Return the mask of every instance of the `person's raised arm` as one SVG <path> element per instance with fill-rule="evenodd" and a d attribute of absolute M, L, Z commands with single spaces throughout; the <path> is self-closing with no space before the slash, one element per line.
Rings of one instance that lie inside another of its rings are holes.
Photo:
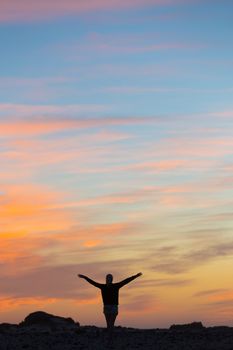
<path fill-rule="evenodd" d="M 138 274 L 132 276 L 125 279 L 118 283 L 117 284 L 120 288 L 129 283 L 135 279 L 142 275 L 142 273 L 138 273 Z"/>
<path fill-rule="evenodd" d="M 80 274 L 78 274 L 78 277 L 81 278 L 85 279 L 85 280 L 94 286 L 98 288 L 101 288 L 102 284 L 101 284 L 97 282 L 96 282 L 88 277 L 84 275 Z"/>

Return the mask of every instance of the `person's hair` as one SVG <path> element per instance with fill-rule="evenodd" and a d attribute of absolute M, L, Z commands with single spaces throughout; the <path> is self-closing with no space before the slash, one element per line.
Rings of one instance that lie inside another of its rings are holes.
<path fill-rule="evenodd" d="M 111 274 L 107 274 L 106 277 L 106 283 L 112 283 L 113 279 L 113 275 Z"/>

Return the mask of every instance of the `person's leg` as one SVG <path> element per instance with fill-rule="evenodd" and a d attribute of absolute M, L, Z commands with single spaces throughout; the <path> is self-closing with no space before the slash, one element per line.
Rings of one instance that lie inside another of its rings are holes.
<path fill-rule="evenodd" d="M 117 315 L 118 314 L 110 314 L 109 320 L 110 328 L 111 329 L 115 328 L 114 327 L 115 322 Z"/>
<path fill-rule="evenodd" d="M 114 326 L 117 315 L 116 313 L 106 313 L 105 316 L 107 325 L 108 339 L 108 343 L 111 344 L 112 344 L 113 340 L 113 334 Z"/>
<path fill-rule="evenodd" d="M 106 321 L 107 327 L 109 329 L 113 329 L 114 327 L 115 322 L 117 315 L 116 313 L 112 314 L 113 313 L 104 313 Z"/>
<path fill-rule="evenodd" d="M 110 329 L 111 325 L 111 314 L 107 313 L 104 313 L 106 321 L 108 331 Z"/>

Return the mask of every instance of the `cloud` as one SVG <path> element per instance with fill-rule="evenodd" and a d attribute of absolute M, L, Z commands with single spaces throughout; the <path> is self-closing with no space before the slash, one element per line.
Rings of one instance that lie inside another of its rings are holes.
<path fill-rule="evenodd" d="M 71 41 L 69 44 L 65 42 L 52 47 L 53 52 L 58 52 L 59 56 L 62 55 L 67 60 L 76 61 L 82 59 L 86 60 L 93 55 L 103 57 L 106 63 L 106 57 L 112 56 L 135 55 L 167 51 L 176 52 L 190 52 L 200 50 L 206 47 L 205 43 L 188 42 L 168 39 L 164 39 L 156 33 L 136 34 L 120 34 L 111 33 L 106 34 L 95 32 L 82 38 L 82 40 Z M 109 72 L 116 75 L 125 73 L 127 76 L 132 74 L 137 76 L 142 75 L 153 74 L 167 76 L 175 73 L 177 76 L 177 66 L 173 63 L 148 63 L 146 66 L 133 62 L 130 64 L 117 64 L 113 65 L 109 64 L 98 64 L 98 70 L 95 66 L 91 67 L 88 66 L 88 71 L 84 75 L 79 70 L 79 78 L 86 78 L 86 74 L 93 76 L 93 72 L 95 74 L 107 75 Z M 122 93 L 175 92 L 181 93 L 192 90 L 181 88 L 155 88 L 151 87 L 145 88 L 135 87 L 128 87 L 124 85 L 121 91 L 121 87 L 107 87 L 98 89 L 99 92 Z"/>
<path fill-rule="evenodd" d="M 93 293 L 86 293 L 84 289 L 80 294 L 78 287 L 80 283 L 77 277 L 77 266 L 66 265 L 66 266 L 47 267 L 39 266 L 31 269 L 23 274 L 13 276 L 5 276 L 2 279 L 2 284 L 4 278 L 4 287 L 0 292 L 13 298 L 33 298 L 69 298 L 74 299 L 79 297 L 82 298 L 93 295 Z"/>
<path fill-rule="evenodd" d="M 144 315 L 150 313 L 160 312 L 161 308 L 159 303 L 155 296 L 151 294 L 143 294 L 145 295 L 131 297 L 121 308 L 125 311 L 130 314 L 142 314 Z"/>
<path fill-rule="evenodd" d="M 123 94 L 140 94 L 138 95 L 151 93 L 152 94 L 160 94 L 165 93 L 163 94 L 172 93 L 189 93 L 187 94 L 194 93 L 200 94 L 207 93 L 205 94 L 214 93 L 218 94 L 221 93 L 232 92 L 233 90 L 232 88 L 214 89 L 197 89 L 185 87 L 185 88 L 174 87 L 174 88 L 170 87 L 148 86 L 149 87 L 143 86 L 114 86 L 103 89 L 103 91 Z M 213 114 L 214 117 L 218 116 L 217 112 L 216 114 Z M 222 114 L 226 117 L 228 116 L 227 112 L 226 114 Z M 229 118 L 232 114 L 233 113 L 230 114 L 229 112 Z"/>
<path fill-rule="evenodd" d="M 193 243 L 193 249 L 187 246 L 185 252 L 180 251 L 174 248 L 171 252 L 161 259 L 155 259 L 154 265 L 150 267 L 155 271 L 173 275 L 174 274 L 178 274 L 185 273 L 194 269 L 202 265 L 206 264 L 224 257 L 228 257 L 232 255 L 233 251 L 233 241 L 223 242 L 217 242 L 214 244 L 209 243 L 208 241 L 202 244 L 203 247 L 200 250 L 199 246 L 199 242 Z"/>
<path fill-rule="evenodd" d="M 200 45 L 192 45 L 185 43 L 171 43 L 167 42 L 169 43 L 165 43 L 137 46 L 115 46 L 112 44 L 103 44 L 93 48 L 96 50 L 106 51 L 109 53 L 118 53 L 122 54 L 123 53 L 130 54 L 143 53 L 160 51 L 177 50 L 197 49 L 203 47 Z"/>
<path fill-rule="evenodd" d="M 124 126 L 138 124 L 138 125 L 145 124 L 151 124 L 158 122 L 159 118 L 154 117 L 94 117 L 75 117 L 71 115 L 86 111 L 98 111 L 98 106 L 54 106 L 12 105 L 0 104 L 0 114 L 3 114 L 0 118 L 0 136 L 3 137 L 30 135 L 40 135 L 65 131 L 81 130 L 91 128 L 96 128 L 114 126 Z M 102 106 L 99 111 L 103 111 Z M 100 138 L 105 135 L 99 135 Z M 15 118 L 11 116 L 15 114 Z"/>
<path fill-rule="evenodd" d="M 0 204 L 1 226 L 0 230 L 1 240 L 1 246 L 0 250 L 1 258 L 1 263 L 0 268 L 1 274 L 19 274 L 36 267 L 41 267 L 47 264 L 59 264 L 64 259 L 68 261 L 74 261 L 78 253 L 84 262 L 90 252 L 95 257 L 105 250 L 105 256 L 108 260 L 114 250 L 119 249 L 119 237 L 136 235 L 142 226 L 137 222 L 124 221 L 116 220 L 109 223 L 105 222 L 101 223 L 97 217 L 82 204 L 78 211 L 71 206 L 65 206 L 64 193 L 53 191 L 44 186 L 34 185 L 26 185 L 19 185 L 3 186 L 0 198 Z"/>
<path fill-rule="evenodd" d="M 35 297 L 29 298 L 25 297 L 14 299 L 16 298 L 10 298 L 9 296 L 5 295 L 4 297 L 3 293 L 1 296 L 0 294 L 0 303 L 1 313 L 6 312 L 8 312 L 14 310 L 14 311 L 19 308 L 24 308 L 22 307 L 28 306 L 32 307 L 32 306 L 37 309 L 43 309 L 50 304 L 54 303 L 58 300 L 55 298 L 33 298 Z"/>
<path fill-rule="evenodd" d="M 159 278 L 150 279 L 146 279 L 144 278 L 140 280 L 140 283 L 133 285 L 134 286 L 129 285 L 129 289 L 136 289 L 134 288 L 145 290 L 151 290 L 151 291 L 155 289 L 161 291 L 160 286 L 163 290 L 163 287 L 176 288 L 182 288 L 193 284 L 194 280 L 189 278 L 163 278 L 157 279 Z"/>
<path fill-rule="evenodd" d="M 57 247 L 57 243 L 52 234 L 70 229 L 77 221 L 70 211 L 55 209 L 51 210 L 50 206 L 54 203 L 63 199 L 62 195 L 43 186 L 26 184 L 28 185 L 19 185 L 1 186 L 2 193 L 0 197 L 0 204 L 1 226 L 0 230 L 1 240 L 0 255 L 1 253 L 1 262 L 0 269 L 2 274 L 6 272 L 10 275 L 44 263 L 45 255 L 45 251 L 50 252 Z"/>
<path fill-rule="evenodd" d="M 8 77 L 4 77 L 4 76 L 0 78 L 0 88 L 12 88 L 16 87 L 17 89 L 20 88 L 24 87 L 33 88 L 44 88 L 47 86 L 53 85 L 62 84 L 72 81 L 72 79 L 70 78 L 59 76 L 55 77 L 50 77 L 30 78 L 24 78 Z"/>
<path fill-rule="evenodd" d="M 45 117 L 43 121 L 43 116 L 48 116 L 48 115 L 52 116 L 56 115 L 60 116 L 64 115 L 69 118 L 74 115 L 77 116 L 77 114 L 89 114 L 95 112 L 106 112 L 110 108 L 106 105 L 97 105 L 93 104 L 89 105 L 40 105 L 18 104 L 12 104 L 0 103 L 0 116 L 7 117 L 13 120 L 17 118 L 23 122 L 28 117 L 37 116 L 39 122 L 44 121 L 45 123 L 46 119 Z"/>
<path fill-rule="evenodd" d="M 229 118 L 230 120 L 233 116 L 233 110 L 231 109 L 227 110 L 226 110 L 214 112 L 209 113 L 208 115 L 212 117 L 215 117 L 227 119 Z"/>
<path fill-rule="evenodd" d="M 126 222 L 112 222 L 114 223 L 95 224 L 81 223 L 73 228 L 67 232 L 59 233 L 53 237 L 55 241 L 60 242 L 64 249 L 67 243 L 69 247 L 73 249 L 76 241 L 78 246 L 81 246 L 81 242 L 84 242 L 84 246 L 91 240 L 102 240 L 108 241 L 113 243 L 112 248 L 114 250 L 114 238 L 118 238 L 125 235 L 129 235 L 136 234 L 140 230 L 140 226 L 138 223 Z M 106 246 L 105 249 L 110 250 L 110 246 Z"/>
<path fill-rule="evenodd" d="M 224 137 L 212 136 L 207 133 L 202 136 L 196 134 L 194 129 L 192 137 L 184 135 L 177 135 L 173 137 L 169 137 L 165 139 L 160 143 L 156 149 L 156 154 L 160 156 L 160 157 L 169 155 L 171 157 L 181 158 L 182 157 L 195 157 L 200 160 L 206 158 L 210 158 L 208 159 L 219 157 L 230 154 L 230 150 L 233 145 L 232 137 L 228 136 Z"/>
<path fill-rule="evenodd" d="M 14 311 L 14 317 L 17 317 L 17 314 L 28 313 L 42 308 L 54 313 L 63 313 L 65 308 L 67 316 L 71 316 L 73 308 L 76 307 L 80 318 L 80 309 L 85 306 L 82 312 L 87 312 L 87 305 L 101 303 L 101 298 L 100 291 L 77 277 L 77 273 L 82 273 L 100 282 L 104 283 L 106 273 L 111 271 L 114 275 L 116 281 L 127 277 L 127 273 L 130 261 L 122 259 L 118 261 L 111 260 L 103 262 L 95 261 L 91 263 L 83 263 L 78 260 L 79 255 L 76 252 L 76 262 L 73 264 L 61 264 L 32 267 L 23 273 L 11 275 L 1 273 L 0 282 L 3 286 L 0 295 L 1 315 L 10 311 Z M 92 319 L 96 321 L 96 313 L 92 311 Z"/>
<path fill-rule="evenodd" d="M 214 295 L 221 293 L 227 292 L 229 290 L 225 289 L 213 289 L 211 290 L 206 290 L 200 291 L 194 294 L 195 297 L 206 297 Z"/>
<path fill-rule="evenodd" d="M 145 187 L 145 188 L 140 189 L 130 192 L 110 194 L 105 196 L 92 197 L 73 202 L 65 202 L 59 205 L 55 205 L 54 208 L 62 208 L 83 207 L 87 207 L 96 206 L 120 204 L 121 205 L 126 204 L 130 205 L 137 203 L 142 202 L 154 197 L 159 190 L 160 189 L 156 187 L 154 188 L 149 188 Z"/>
<path fill-rule="evenodd" d="M 12 298 L 47 298 L 70 299 L 80 299 L 80 301 L 93 297 L 97 293 L 97 289 L 90 289 L 90 285 L 86 282 L 78 278 L 77 274 L 81 273 L 87 275 L 101 283 L 105 283 L 105 276 L 110 270 L 114 276 L 114 280 L 120 280 L 126 277 L 129 270 L 132 263 L 130 259 L 123 259 L 123 258 L 116 261 L 112 259 L 105 261 L 95 261 L 88 263 L 84 263 L 77 261 L 73 264 L 40 265 L 31 267 L 19 274 L 10 275 L 5 273 L 1 275 L 0 282 L 3 287 L 0 293 Z"/>
<path fill-rule="evenodd" d="M 184 168 L 189 163 L 185 160 L 179 159 L 169 159 L 167 160 L 163 160 L 151 162 L 144 162 L 136 164 L 133 164 L 125 167 L 125 169 L 136 170 L 140 170 L 156 172 L 169 171 L 181 168 Z"/>
<path fill-rule="evenodd" d="M 98 65 L 98 70 L 93 66 L 88 67 L 88 71 L 86 71 L 83 75 L 83 71 L 78 71 L 79 75 L 84 79 L 88 76 L 89 78 L 93 78 L 93 76 L 98 77 L 103 75 L 109 78 L 109 79 L 116 76 L 119 77 L 126 79 L 124 77 L 135 78 L 135 71 L 138 77 L 152 77 L 150 76 L 163 77 L 161 78 L 177 75 L 177 68 L 173 64 L 161 63 L 160 62 L 156 63 L 149 63 L 146 65 L 142 65 L 138 63 L 132 62 L 131 64 L 121 63 L 109 63 L 103 63 Z M 73 49 L 74 51 L 72 52 L 72 47 L 68 47 L 71 49 L 71 52 L 65 52 L 66 57 L 69 59 L 73 59 L 77 60 L 76 53 L 77 49 L 74 45 Z M 108 87 L 104 88 L 99 88 L 98 91 L 106 93 L 108 92 Z M 64 47 L 60 51 L 64 52 Z M 119 94 L 117 91 L 115 93 Z"/>
<path fill-rule="evenodd" d="M 49 102 L 53 98 L 64 97 L 65 94 L 71 94 L 72 87 L 76 79 L 61 76 L 47 77 L 33 77 L 35 78 L 27 77 L 6 77 L 2 76 L 0 79 L 0 92 L 5 94 L 15 95 L 22 100 L 26 100 L 35 101 L 42 103 Z"/>
<path fill-rule="evenodd" d="M 220 290 L 207 291 L 203 291 L 203 295 L 201 292 L 201 295 L 196 295 L 202 297 L 203 301 L 199 306 L 209 314 L 211 314 L 211 318 L 213 319 L 214 318 L 219 319 L 226 323 L 227 322 L 231 322 L 232 318 L 233 293 L 233 291 L 229 289 L 218 289 Z"/>
<path fill-rule="evenodd" d="M 57 193 L 50 190 L 45 186 L 33 185 L 28 184 L 24 185 L 20 185 L 2 186 L 2 194 L 0 198 L 1 204 L 0 212 L 2 220 L 1 228 L 0 229 L 2 233 L 7 232 L 21 231 L 30 232 L 31 229 L 34 232 L 40 232 L 68 228 L 73 222 L 68 213 L 63 213 L 59 210 L 51 210 L 50 206 L 54 203 L 61 200 L 62 196 Z"/>
<path fill-rule="evenodd" d="M 80 132 L 79 122 L 75 127 L 72 122 L 52 122 L 36 123 L 31 122 L 19 123 L 14 123 L 5 125 L 5 132 L 2 138 L 2 152 L 0 152 L 0 159 L 2 167 L 0 178 L 6 182 L 15 181 L 19 182 L 27 178 L 31 181 L 34 181 L 34 177 L 42 173 L 50 176 L 59 172 L 63 177 L 65 173 L 73 177 L 79 174 L 94 174 L 114 171 L 114 166 L 109 165 L 109 160 L 121 147 L 121 142 L 125 142 L 133 138 L 133 135 L 122 131 L 113 131 L 111 127 L 93 127 L 99 123 L 89 124 L 91 126 L 86 128 L 81 125 L 82 135 Z"/>
<path fill-rule="evenodd" d="M 28 0 L 21 0 L 20 3 L 16 0 L 12 0 L 8 2 L 1 0 L 0 5 L 0 22 L 27 22 L 52 18 L 83 13 L 83 12 L 113 10 L 146 6 L 165 5 L 174 5 L 174 0 L 117 0 L 89 0 L 85 1 L 79 0 L 68 0 L 65 2 L 62 0 L 56 0 L 56 7 L 53 0 L 41 0 L 39 3 Z M 183 1 L 176 0 L 175 4 Z"/>

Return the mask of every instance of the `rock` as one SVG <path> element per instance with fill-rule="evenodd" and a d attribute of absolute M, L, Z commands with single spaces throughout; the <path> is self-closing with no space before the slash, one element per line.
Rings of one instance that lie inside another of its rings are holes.
<path fill-rule="evenodd" d="M 70 317 L 66 318 L 49 314 L 43 311 L 37 311 L 28 315 L 19 325 L 21 327 L 28 327 L 33 328 L 37 327 L 45 329 L 56 330 L 75 330 L 79 327 L 79 323 L 77 321 L 77 323 L 71 318 Z"/>
<path fill-rule="evenodd" d="M 185 331 L 194 330 L 202 330 L 206 328 L 202 325 L 202 322 L 194 322 L 189 324 L 175 325 L 171 325 L 169 329 L 172 330 L 176 330 L 181 331 L 181 330 Z"/>
<path fill-rule="evenodd" d="M 10 332 L 17 330 L 18 326 L 18 325 L 15 324 L 3 323 L 1 324 L 0 325 L 0 331 L 1 333 Z"/>
<path fill-rule="evenodd" d="M 169 350 L 233 350 L 233 328 L 220 326 L 218 327 L 203 327 L 199 321 L 192 324 L 180 325 L 173 325 L 177 331 L 173 331 L 166 329 L 137 329 L 122 327 L 115 327 L 114 334 L 113 349 L 117 350 L 121 350 L 125 349 L 130 350 L 152 350 L 150 349 Z M 107 345 L 107 337 L 106 328 L 100 328 L 93 326 L 81 326 L 75 331 L 68 329 L 51 331 L 45 331 L 42 321 L 42 328 L 30 328 L 37 325 L 16 327 L 16 331 L 3 333 L 0 332 L 0 350 L 94 350 L 105 350 L 110 349 Z M 50 320 L 50 316 L 57 318 L 57 316 L 47 314 Z"/>

